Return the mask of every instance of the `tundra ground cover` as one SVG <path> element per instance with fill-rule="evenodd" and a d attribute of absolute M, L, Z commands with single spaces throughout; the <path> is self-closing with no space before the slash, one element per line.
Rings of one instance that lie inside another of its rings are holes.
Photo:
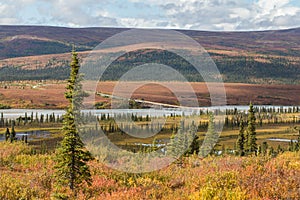
<path fill-rule="evenodd" d="M 196 156 L 186 157 L 182 166 L 175 163 L 163 169 L 154 172 L 142 174 L 132 174 L 115 171 L 105 166 L 98 161 L 94 160 L 88 163 L 91 169 L 92 175 L 92 184 L 81 188 L 77 199 L 300 199 L 300 152 L 285 152 L 274 157 L 270 156 L 259 156 L 239 157 L 228 155 L 218 156 L 220 157 L 211 156 L 201 159 Z M 0 199 L 51 199 L 57 189 L 53 185 L 53 153 L 39 154 L 34 153 L 31 147 L 21 142 L 10 143 L 4 142 L 0 142 Z"/>

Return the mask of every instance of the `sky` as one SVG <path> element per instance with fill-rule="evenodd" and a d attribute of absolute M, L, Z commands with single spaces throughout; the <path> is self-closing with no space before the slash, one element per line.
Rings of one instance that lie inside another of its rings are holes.
<path fill-rule="evenodd" d="M 141 28 L 157 28 L 180 29 L 204 30 L 215 31 L 238 31 L 259 30 L 282 29 L 300 27 L 300 0 L 83 0 L 0 0 L 0 25 L 45 25 L 71 27 L 118 27 Z"/>

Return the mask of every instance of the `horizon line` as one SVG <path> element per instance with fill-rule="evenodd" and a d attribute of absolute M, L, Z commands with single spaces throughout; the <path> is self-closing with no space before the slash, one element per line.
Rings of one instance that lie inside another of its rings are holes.
<path fill-rule="evenodd" d="M 189 31 L 208 32 L 230 33 L 249 32 L 263 32 L 282 31 L 295 30 L 300 29 L 300 26 L 288 28 L 269 29 L 257 30 L 209 30 L 190 29 L 178 28 L 174 28 L 154 27 L 127 27 L 99 26 L 84 26 L 76 27 L 60 25 L 52 25 L 34 24 L 0 24 L 0 26 L 15 27 L 19 26 L 20 27 L 50 27 L 57 28 L 76 29 L 89 29 L 98 28 L 117 29 L 147 29 L 152 30 L 150 29 L 159 30 L 166 30 L 185 31 Z"/>

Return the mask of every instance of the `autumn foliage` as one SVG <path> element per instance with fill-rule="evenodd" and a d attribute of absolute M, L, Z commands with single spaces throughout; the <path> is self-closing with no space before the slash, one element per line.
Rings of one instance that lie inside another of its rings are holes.
<path fill-rule="evenodd" d="M 143 174 L 132 174 L 115 171 L 94 160 L 88 163 L 90 167 L 92 175 L 92 185 L 83 185 L 77 195 L 77 199 L 194 199 L 300 199 L 300 152 L 286 152 L 275 157 L 262 156 L 240 157 L 234 156 L 208 157 L 201 159 L 192 156 L 184 158 L 184 165 L 180 166 L 173 164 L 162 170 Z M 53 154 L 34 154 L 31 147 L 21 142 L 12 143 L 4 142 L 0 142 L 0 199 L 51 199 L 54 189 L 53 185 L 54 181 L 53 176 L 54 172 L 53 167 Z"/>

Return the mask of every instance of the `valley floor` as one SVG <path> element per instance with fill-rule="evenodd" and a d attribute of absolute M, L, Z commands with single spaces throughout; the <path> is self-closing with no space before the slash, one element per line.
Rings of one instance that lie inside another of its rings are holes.
<path fill-rule="evenodd" d="M 40 108 L 57 109 L 66 108 L 67 102 L 64 97 L 66 82 L 62 81 L 21 81 L 17 82 L 0 82 L 0 105 L 5 105 L 14 108 Z M 300 96 L 296 94 L 300 94 L 300 85 L 265 85 L 253 84 L 231 83 L 225 83 L 226 99 L 228 105 L 248 105 L 251 100 L 256 105 L 300 105 Z M 172 91 L 155 83 L 145 83 L 145 85 L 137 89 L 132 95 L 132 99 L 139 99 L 169 104 L 178 105 L 178 100 Z M 193 82 L 191 84 L 198 98 L 199 106 L 210 106 L 210 96 L 207 87 L 205 83 L 197 83 Z M 97 91 L 90 91 L 92 96 L 96 92 L 100 92 L 108 94 L 112 94 L 115 86 L 118 82 L 108 82 L 90 82 L 84 83 L 85 87 L 90 88 L 96 85 L 97 87 Z M 97 102 L 104 102 L 104 107 L 108 108 L 110 107 L 111 99 L 96 95 L 95 98 L 95 102 L 87 101 L 87 104 L 93 105 Z M 180 92 L 184 93 L 186 91 L 179 89 L 183 87 L 183 83 L 173 82 L 175 83 L 170 83 Z M 137 84 L 133 82 L 127 84 L 132 85 Z M 185 96 L 189 96 L 189 94 L 185 94 Z M 190 99 L 184 99 L 187 101 Z"/>

